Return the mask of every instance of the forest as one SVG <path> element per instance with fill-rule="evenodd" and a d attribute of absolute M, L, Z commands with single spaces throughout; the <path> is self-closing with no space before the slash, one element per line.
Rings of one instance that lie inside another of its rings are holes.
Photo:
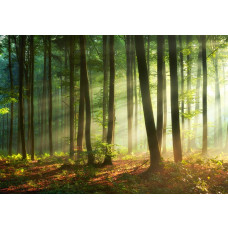
<path fill-rule="evenodd" d="M 155 194 L 228 194 L 228 101 L 226 101 L 228 82 L 228 35 L 0 35 L 0 193 L 62 193 Z"/>

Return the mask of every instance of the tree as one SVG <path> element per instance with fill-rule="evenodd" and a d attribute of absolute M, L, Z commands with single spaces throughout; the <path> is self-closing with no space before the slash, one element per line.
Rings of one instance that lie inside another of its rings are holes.
<path fill-rule="evenodd" d="M 43 52 L 44 57 L 43 68 L 43 79 L 42 98 L 41 102 L 42 106 L 41 119 L 41 155 L 45 149 L 46 150 L 47 141 L 47 137 L 45 137 L 44 133 L 47 132 L 47 107 L 46 102 L 47 94 L 46 90 L 47 92 L 47 38 L 45 35 L 43 38 L 44 54 Z"/>
<path fill-rule="evenodd" d="M 187 37 L 187 44 L 189 51 L 187 55 L 187 90 L 188 92 L 191 91 L 191 60 L 192 62 L 191 57 L 191 48 L 190 43 L 192 38 L 189 34 Z M 191 120 L 189 116 L 188 121 L 188 132 L 189 130 L 188 138 L 188 142 L 187 151 L 190 152 L 191 146 L 190 131 L 191 133 Z M 191 100 L 189 95 L 188 94 L 187 103 L 187 108 L 188 114 L 190 117 L 191 113 Z"/>
<path fill-rule="evenodd" d="M 69 56 L 70 70 L 70 106 L 70 157 L 72 158 L 74 154 L 74 56 L 75 42 L 75 38 L 74 36 L 70 36 L 69 38 L 70 44 L 70 52 Z"/>
<path fill-rule="evenodd" d="M 86 43 L 85 36 L 80 35 L 80 42 L 81 60 L 81 70 L 82 80 L 84 85 L 83 87 L 85 91 L 84 92 L 85 98 L 86 118 L 85 134 L 87 151 L 88 155 L 88 164 L 90 165 L 94 164 L 94 159 L 95 161 L 94 155 L 92 150 L 91 137 L 91 112 L 90 99 L 89 84 L 87 68 L 86 58 L 85 41 Z"/>
<path fill-rule="evenodd" d="M 160 151 L 158 143 L 157 134 L 156 132 L 154 119 L 151 101 L 149 86 L 149 82 L 148 71 L 146 61 L 144 45 L 144 40 L 143 36 L 135 36 L 135 43 L 138 66 L 139 76 L 140 85 L 142 100 L 144 114 L 146 130 L 150 155 L 150 166 L 149 170 L 152 170 L 157 168 L 158 167 L 161 160 Z"/>
<path fill-rule="evenodd" d="M 26 159 L 26 153 L 25 142 L 24 123 L 24 115 L 23 96 L 23 87 L 24 71 L 25 53 L 25 46 L 26 36 L 23 35 L 19 37 L 19 44 L 20 42 L 19 49 L 19 100 L 20 124 L 20 134 L 22 150 L 22 158 L 25 159 Z"/>
<path fill-rule="evenodd" d="M 203 106 L 203 141 L 202 154 L 204 154 L 204 156 L 207 152 L 207 64 L 206 47 L 206 36 L 204 35 L 201 36 L 202 50 L 202 56 L 203 74 L 203 100 L 202 98 Z"/>
<path fill-rule="evenodd" d="M 106 128 L 107 116 L 107 106 L 108 88 L 108 78 L 107 69 L 108 65 L 107 56 L 107 38 L 109 38 L 105 35 L 103 35 L 103 69 L 104 73 L 103 88 L 103 125 L 103 134 L 102 139 L 103 137 L 103 142 L 105 142 L 107 138 Z"/>
<path fill-rule="evenodd" d="M 132 47 L 131 36 L 127 35 L 129 36 L 126 36 L 126 48 L 127 66 L 127 103 L 128 129 L 128 153 L 131 154 L 132 152 L 132 132 L 133 114 L 133 84 L 132 65 L 132 57 L 133 59 L 132 52 Z"/>
<path fill-rule="evenodd" d="M 163 107 L 164 113 L 163 130 L 163 142 L 162 140 L 163 149 L 162 153 L 165 154 L 166 154 L 167 150 L 166 145 L 166 135 L 167 129 L 166 131 L 167 127 L 167 91 L 166 74 L 166 67 L 164 62 L 163 67 L 163 74 L 164 72 L 163 81 Z"/>
<path fill-rule="evenodd" d="M 48 84 L 49 100 L 49 149 L 51 157 L 53 154 L 53 150 L 52 133 L 52 74 L 51 69 L 52 61 L 51 63 L 52 58 L 51 53 L 51 36 L 48 36 Z"/>
<path fill-rule="evenodd" d="M 34 37 L 32 36 L 30 36 L 30 50 L 31 66 L 31 151 L 30 149 L 31 155 L 31 160 L 34 160 Z"/>
<path fill-rule="evenodd" d="M 114 104 L 115 86 L 115 67 L 114 48 L 114 35 L 110 36 L 109 45 L 109 52 L 110 58 L 109 56 L 110 64 L 110 75 L 109 90 L 109 94 L 108 119 L 108 123 L 107 142 L 108 146 L 107 151 L 105 155 L 105 159 L 103 163 L 105 165 L 112 165 L 111 152 L 111 147 L 109 146 L 112 142 L 113 141 L 114 119 Z"/>
<path fill-rule="evenodd" d="M 180 130 L 179 115 L 178 94 L 178 87 L 177 66 L 177 59 L 176 40 L 176 36 L 172 35 L 170 35 L 169 37 L 168 35 L 169 51 L 169 58 L 170 70 L 171 100 L 171 112 L 172 130 L 173 144 L 174 158 L 175 162 L 179 162 L 182 161 L 182 150 L 181 145 Z"/>
<path fill-rule="evenodd" d="M 162 140 L 163 121 L 163 91 L 164 71 L 164 67 L 163 65 L 165 64 L 164 59 L 164 36 L 160 35 L 158 36 L 157 37 L 157 134 L 159 147 L 161 148 Z"/>
<path fill-rule="evenodd" d="M 11 101 L 10 110 L 10 126 L 9 143 L 9 148 L 8 155 L 11 156 L 12 154 L 12 150 L 13 134 L 13 126 L 14 110 L 14 106 L 13 101 Z M 14 89 L 13 84 L 13 76 L 12 72 L 11 55 L 11 36 L 8 36 L 8 50 L 9 58 L 8 56 L 9 62 L 9 68 L 10 82 L 11 96 L 13 96 Z"/>
<path fill-rule="evenodd" d="M 184 97 L 183 99 L 184 91 L 184 68 L 183 51 L 182 42 L 182 38 L 183 37 L 179 36 L 180 53 L 180 59 L 181 75 L 181 93 L 182 97 L 181 104 L 181 114 L 182 130 L 182 150 L 184 150 L 184 141 L 185 130 L 184 111 Z"/>

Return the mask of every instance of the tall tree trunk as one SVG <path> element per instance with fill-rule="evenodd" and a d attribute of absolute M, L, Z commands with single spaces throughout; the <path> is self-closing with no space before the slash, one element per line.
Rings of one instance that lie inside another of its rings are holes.
<path fill-rule="evenodd" d="M 105 142 L 107 138 L 106 126 L 107 124 L 107 106 L 108 88 L 108 78 L 107 69 L 108 65 L 107 58 L 107 36 L 105 35 L 103 35 L 103 69 L 104 73 L 103 90 L 103 135 L 103 142 Z"/>
<path fill-rule="evenodd" d="M 19 103 L 20 109 L 19 107 L 20 113 L 20 133 L 22 148 L 22 158 L 25 159 L 26 159 L 26 153 L 25 140 L 24 123 L 24 114 L 23 97 L 23 87 L 24 71 L 25 53 L 25 46 L 26 36 L 23 35 L 19 37 L 20 41 L 19 52 L 20 52 L 19 61 Z"/>
<path fill-rule="evenodd" d="M 191 51 L 189 51 L 189 54 L 187 56 L 187 91 L 190 92 L 191 90 L 191 55 Z M 191 148 L 191 120 L 189 116 L 188 121 L 188 138 L 187 151 L 190 152 Z M 187 103 L 187 110 L 190 117 L 191 111 L 191 100 L 189 95 L 188 94 Z M 187 45 L 188 49 L 191 49 L 190 44 L 191 40 L 191 36 L 189 34 L 187 37 Z"/>
<path fill-rule="evenodd" d="M 85 92 L 84 91 L 85 99 L 86 117 L 85 134 L 86 144 L 88 156 L 88 164 L 91 165 L 94 163 L 94 155 L 92 150 L 91 139 L 91 110 L 90 99 L 89 84 L 87 67 L 86 58 L 85 41 L 86 43 L 85 36 L 81 35 L 80 38 L 80 42 L 81 60 L 82 80 L 83 80 Z"/>
<path fill-rule="evenodd" d="M 84 119 L 85 101 L 85 84 L 83 78 L 84 78 L 83 75 L 84 68 L 83 63 L 83 56 L 84 58 L 82 51 L 83 51 L 81 48 L 80 53 L 80 89 L 80 93 L 79 108 L 78 125 L 77 143 L 77 159 L 80 159 L 81 157 L 82 152 L 83 148 L 83 142 L 84 124 Z M 81 44 L 81 37 L 80 39 L 80 46 Z"/>
<path fill-rule="evenodd" d="M 157 37 L 157 133 L 159 148 L 161 148 L 162 140 L 163 121 L 163 88 L 164 74 L 164 72 L 165 74 L 163 65 L 165 64 L 164 59 L 164 36 L 160 35 L 158 36 Z"/>
<path fill-rule="evenodd" d="M 166 68 L 165 63 L 164 61 L 163 67 L 163 71 L 164 75 L 163 80 L 163 107 L 164 113 L 163 130 L 163 142 L 162 140 L 163 149 L 162 154 L 166 154 L 167 150 L 166 145 L 166 140 L 167 118 L 167 91 L 166 74 Z"/>
<path fill-rule="evenodd" d="M 135 44 L 134 39 L 133 37 L 133 42 L 132 46 L 133 52 L 133 68 L 134 72 L 133 77 L 134 91 L 135 105 L 134 103 L 135 107 L 134 105 L 135 111 L 134 110 L 135 114 L 135 133 L 134 137 L 135 135 L 134 142 L 134 147 L 137 153 L 138 145 L 138 101 L 137 90 L 137 86 L 136 69 L 136 61 Z"/>
<path fill-rule="evenodd" d="M 206 35 L 202 35 L 201 37 L 202 47 L 202 56 L 203 74 L 203 102 L 202 100 L 203 106 L 203 142 L 202 153 L 205 154 L 207 153 L 207 148 L 208 144 L 207 139 L 207 64 L 206 47 Z"/>
<path fill-rule="evenodd" d="M 133 112 L 132 99 L 133 93 L 132 88 L 133 90 L 132 81 L 132 51 L 131 36 L 127 35 L 129 36 L 126 36 L 126 47 L 127 65 L 127 108 L 128 126 L 128 153 L 131 154 L 132 154 L 132 124 Z"/>
<path fill-rule="evenodd" d="M 48 36 L 48 70 L 48 76 L 49 96 L 49 146 L 50 154 L 52 157 L 53 153 L 53 149 L 52 134 L 52 79 L 51 64 L 51 36 Z"/>
<path fill-rule="evenodd" d="M 74 60 L 75 38 L 74 36 L 70 36 L 69 38 L 70 50 L 69 58 L 70 68 L 70 124 L 70 156 L 72 159 L 74 152 Z"/>
<path fill-rule="evenodd" d="M 183 37 L 179 36 L 180 53 L 180 59 L 181 75 L 181 93 L 182 97 L 181 104 L 181 114 L 182 130 L 182 150 L 184 150 L 184 141 L 185 129 L 184 110 L 184 97 L 183 99 L 184 91 L 184 68 L 183 51 L 182 42 L 182 38 Z"/>
<path fill-rule="evenodd" d="M 46 135 L 47 129 L 47 114 L 46 101 L 47 97 L 46 93 L 47 85 L 47 72 L 46 74 L 47 66 L 47 40 L 46 36 L 43 37 L 44 53 L 44 61 L 43 76 L 43 80 L 42 97 L 42 102 L 41 121 L 41 153 L 42 155 L 45 150 L 46 152 L 47 144 L 47 139 Z"/>
<path fill-rule="evenodd" d="M 174 35 L 170 35 L 172 36 L 168 36 L 169 50 L 169 60 L 170 68 L 171 98 L 171 109 L 172 129 L 173 144 L 174 158 L 175 162 L 179 162 L 182 161 L 182 151 L 180 133 L 179 113 L 178 96 L 178 86 L 177 65 L 177 59 L 176 40 L 176 36 Z"/>
<path fill-rule="evenodd" d="M 154 169 L 158 167 L 161 160 L 160 151 L 158 143 L 157 134 L 156 132 L 154 119 L 151 101 L 151 99 L 149 87 L 148 68 L 147 68 L 145 55 L 144 42 L 143 36 L 135 36 L 135 42 L 136 52 L 138 64 L 139 77 L 141 93 L 142 97 L 143 108 L 146 128 L 148 142 L 150 154 L 150 169 Z"/>
<path fill-rule="evenodd" d="M 30 53 L 31 69 L 31 160 L 34 160 L 34 36 L 30 36 Z"/>
<path fill-rule="evenodd" d="M 14 106 L 13 102 L 11 102 L 10 109 L 10 127 L 9 142 L 9 146 L 8 155 L 11 156 L 12 154 L 12 150 L 13 134 L 13 128 Z M 14 90 L 13 85 L 13 76 L 12 72 L 11 55 L 11 36 L 8 36 L 8 45 L 9 61 L 9 67 L 10 81 L 11 97 L 15 95 L 13 95 Z"/>
<path fill-rule="evenodd" d="M 112 143 L 113 139 L 114 120 L 114 105 L 115 87 L 115 62 L 114 53 L 114 35 L 110 36 L 109 52 L 110 58 L 109 57 L 110 63 L 110 73 L 109 92 L 109 97 L 108 116 L 108 125 L 107 140 L 108 146 L 107 151 L 105 156 L 104 165 L 112 165 L 111 153 L 111 149 L 110 144 Z"/>
<path fill-rule="evenodd" d="M 24 74 L 25 80 L 26 90 L 27 102 L 27 117 L 28 118 L 27 125 L 27 145 L 26 143 L 27 149 L 27 153 L 30 154 L 31 146 L 31 55 L 30 44 L 28 41 L 28 45 L 29 47 L 27 51 L 27 61 L 25 64 L 25 70 Z M 29 37 L 28 35 L 27 40 Z M 25 112 L 26 114 L 26 111 L 24 111 Z"/>

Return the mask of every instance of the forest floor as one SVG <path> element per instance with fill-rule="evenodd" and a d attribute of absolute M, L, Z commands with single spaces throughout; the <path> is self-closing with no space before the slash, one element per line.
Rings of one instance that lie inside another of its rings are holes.
<path fill-rule="evenodd" d="M 209 193 L 228 193 L 228 163 L 220 158 L 203 158 L 197 153 L 187 157 L 180 163 L 176 164 L 169 159 L 164 161 L 161 169 L 156 172 L 152 173 L 147 177 L 142 175 L 147 169 L 149 165 L 149 160 L 142 156 L 125 157 L 114 159 L 112 166 L 101 167 L 97 168 L 84 165 L 78 165 L 67 156 L 61 155 L 62 156 L 45 157 L 39 160 L 33 161 L 23 161 L 16 155 L 11 158 L 0 158 L 0 193 L 82 193 L 86 194 L 97 193 L 120 194 L 121 193 L 130 194 L 134 193 L 175 194 L 181 194 L 186 193 L 190 194 Z"/>

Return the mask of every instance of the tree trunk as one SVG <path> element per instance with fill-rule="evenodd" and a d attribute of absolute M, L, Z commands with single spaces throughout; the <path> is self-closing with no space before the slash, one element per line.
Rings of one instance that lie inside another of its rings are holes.
<path fill-rule="evenodd" d="M 31 69 L 31 160 L 34 160 L 34 37 L 32 36 L 30 36 L 30 53 Z"/>
<path fill-rule="evenodd" d="M 88 164 L 90 165 L 94 164 L 94 155 L 92 150 L 91 139 L 91 110 L 90 99 L 89 84 L 87 67 L 86 58 L 85 41 L 86 43 L 85 36 L 80 36 L 80 42 L 81 60 L 81 68 L 82 72 L 81 72 L 84 85 L 85 93 L 84 91 L 85 99 L 86 117 L 85 134 L 86 144 L 88 156 Z"/>
<path fill-rule="evenodd" d="M 148 142 L 150 154 L 150 169 L 155 169 L 158 167 L 161 160 L 160 151 L 157 138 L 157 134 L 156 132 L 154 119 L 151 101 L 151 99 L 149 87 L 148 68 L 147 68 L 145 55 L 144 42 L 143 36 L 135 36 L 135 43 L 136 51 L 138 66 L 139 76 L 140 86 L 142 98 L 143 107 L 145 122 L 146 129 Z"/>
<path fill-rule="evenodd" d="M 47 144 L 47 139 L 46 135 L 47 129 L 47 113 L 46 100 L 47 96 L 46 92 L 47 88 L 47 72 L 46 74 L 47 66 L 47 40 L 46 36 L 43 37 L 44 53 L 44 60 L 43 77 L 43 81 L 42 96 L 42 100 L 41 105 L 42 103 L 41 121 L 41 153 L 42 155 L 45 150 L 46 152 Z"/>
<path fill-rule="evenodd" d="M 128 154 L 132 154 L 132 126 L 133 110 L 132 99 L 133 94 L 132 77 L 132 47 L 131 36 L 127 35 L 129 36 L 126 36 L 126 47 L 127 65 L 127 108 L 128 126 Z"/>
<path fill-rule="evenodd" d="M 103 69 L 104 73 L 103 90 L 103 138 L 103 142 L 105 142 L 107 138 L 106 126 L 107 124 L 107 106 L 108 88 L 108 78 L 107 69 L 108 65 L 107 58 L 107 36 L 105 35 L 103 35 Z"/>
<path fill-rule="evenodd" d="M 202 56 L 203 74 L 203 110 L 203 141 L 202 154 L 207 154 L 207 144 L 208 146 L 207 137 L 207 64 L 206 47 L 206 35 L 202 35 L 201 37 L 202 47 Z"/>
<path fill-rule="evenodd" d="M 187 57 L 187 91 L 190 92 L 191 90 L 191 54 L 188 54 Z M 190 152 L 191 148 L 191 119 L 189 116 L 188 121 L 188 138 L 187 151 Z M 187 110 L 190 117 L 191 114 L 191 100 L 189 95 L 188 94 L 187 101 Z M 188 49 L 192 48 L 190 47 L 191 37 L 189 34 L 187 37 L 187 45 Z"/>
<path fill-rule="evenodd" d="M 184 141 L 185 129 L 184 110 L 184 97 L 183 99 L 184 91 L 184 67 L 183 54 L 182 50 L 183 52 L 182 42 L 182 38 L 183 37 L 179 36 L 180 53 L 180 59 L 181 75 L 181 93 L 182 97 L 181 104 L 181 114 L 182 130 L 182 149 L 184 152 Z"/>
<path fill-rule="evenodd" d="M 157 36 L 157 133 L 159 148 L 161 148 L 162 140 L 163 121 L 163 90 L 164 72 L 165 74 L 163 65 L 165 64 L 164 59 L 164 36 L 160 35 L 161 36 Z"/>
<path fill-rule="evenodd" d="M 166 144 L 166 140 L 167 118 L 167 91 L 166 74 L 166 68 L 165 63 L 164 61 L 163 67 L 163 71 L 164 75 L 163 80 L 163 107 L 164 113 L 163 130 L 163 142 L 162 140 L 163 149 L 162 154 L 164 154 L 165 155 L 167 151 Z"/>
<path fill-rule="evenodd" d="M 10 127 L 9 142 L 9 146 L 8 155 L 11 156 L 12 156 L 12 150 L 13 134 L 13 128 L 14 106 L 13 102 L 11 102 L 10 109 Z M 13 83 L 12 65 L 11 62 L 11 36 L 8 36 L 8 45 L 9 61 L 9 67 L 10 81 L 11 97 L 14 97 L 13 92 L 14 92 Z"/>
<path fill-rule="evenodd" d="M 132 46 L 133 52 L 133 68 L 134 72 L 133 77 L 134 75 L 133 79 L 134 89 L 133 87 L 134 91 L 135 105 L 134 107 L 135 109 L 135 132 L 134 147 L 136 152 L 137 152 L 138 146 L 138 101 L 137 90 L 137 86 L 136 69 L 136 61 L 135 44 L 134 39 L 133 37 L 133 42 Z"/>
<path fill-rule="evenodd" d="M 25 159 L 26 159 L 26 152 L 25 141 L 24 124 L 24 114 L 23 97 L 23 87 L 24 71 L 25 53 L 25 44 L 26 36 L 22 35 L 21 35 L 19 39 L 20 39 L 20 43 L 19 50 L 20 54 L 19 55 L 19 98 L 20 122 L 20 132 L 22 151 L 22 158 Z"/>
<path fill-rule="evenodd" d="M 174 158 L 175 162 L 179 162 L 182 161 L 182 150 L 181 145 L 180 130 L 179 115 L 178 94 L 178 86 L 177 65 L 177 58 L 176 41 L 176 37 L 177 36 L 173 35 L 172 36 L 168 36 L 169 50 L 169 54 L 170 74 L 171 96 L 171 109 L 172 129 L 173 144 Z"/>
<path fill-rule="evenodd" d="M 74 36 L 70 36 L 69 38 L 70 50 L 69 58 L 70 68 L 70 104 L 70 140 L 70 157 L 72 158 L 74 154 L 74 60 L 75 38 Z"/>
<path fill-rule="evenodd" d="M 112 165 L 111 153 L 111 149 L 110 144 L 112 143 L 113 139 L 114 120 L 114 104 L 115 86 L 115 70 L 114 45 L 114 35 L 110 36 L 109 52 L 110 58 L 109 57 L 110 62 L 110 73 L 109 92 L 109 97 L 108 116 L 108 124 L 107 141 L 108 145 L 106 154 L 105 156 L 104 165 Z"/>
<path fill-rule="evenodd" d="M 51 36 L 48 36 L 48 70 L 49 68 L 48 73 L 48 81 L 49 91 L 48 89 L 49 93 L 49 146 L 50 153 L 51 157 L 53 154 L 53 150 L 52 135 L 52 80 L 51 63 Z"/>

